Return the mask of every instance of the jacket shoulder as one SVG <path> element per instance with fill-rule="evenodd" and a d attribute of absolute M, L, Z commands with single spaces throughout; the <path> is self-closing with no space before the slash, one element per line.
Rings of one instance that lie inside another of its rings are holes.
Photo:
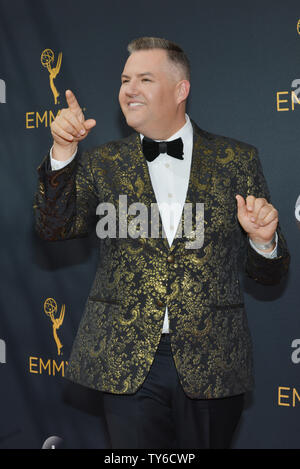
<path fill-rule="evenodd" d="M 245 151 L 258 151 L 256 147 L 252 144 L 248 142 L 243 141 L 236 138 L 219 134 L 214 133 L 201 128 L 193 122 L 194 131 L 199 134 L 206 139 L 213 143 L 218 147 L 231 147 Z"/>
<path fill-rule="evenodd" d="M 107 157 L 108 158 L 115 155 L 119 154 L 122 149 L 127 146 L 136 143 L 137 133 L 133 133 L 127 137 L 121 138 L 122 139 L 113 140 L 94 146 L 81 152 L 83 157 L 88 159 L 92 162 L 99 159 L 99 157 L 103 158 Z"/>

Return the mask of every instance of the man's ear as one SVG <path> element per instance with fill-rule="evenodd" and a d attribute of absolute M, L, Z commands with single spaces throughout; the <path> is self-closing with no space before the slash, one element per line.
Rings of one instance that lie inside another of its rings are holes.
<path fill-rule="evenodd" d="M 190 88 L 190 82 L 187 80 L 181 80 L 177 85 L 177 100 L 178 104 L 186 100 L 189 94 Z"/>

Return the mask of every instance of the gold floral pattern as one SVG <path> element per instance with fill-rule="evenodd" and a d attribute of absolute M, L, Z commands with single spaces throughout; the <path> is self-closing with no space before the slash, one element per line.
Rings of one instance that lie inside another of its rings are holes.
<path fill-rule="evenodd" d="M 290 257 L 283 234 L 278 226 L 278 256 L 273 259 L 266 259 L 251 248 L 246 236 L 237 219 L 235 194 L 270 198 L 256 148 L 246 143 L 204 131 L 192 122 L 194 133 L 192 163 L 186 203 L 204 203 L 204 245 L 198 249 L 185 249 L 185 243 L 195 234 L 196 224 L 194 216 L 191 233 L 175 238 L 170 249 L 166 237 L 112 238 L 99 239 L 99 261 L 97 271 L 74 343 L 67 371 L 67 378 L 88 387 L 112 393 L 133 394 L 142 384 L 151 366 L 160 340 L 166 305 L 168 306 L 172 351 L 179 378 L 187 395 L 192 398 L 220 398 L 244 392 L 253 388 L 252 346 L 238 273 L 243 271 L 262 284 L 277 284 L 288 270 Z M 38 168 L 39 182 L 34 204 L 37 231 L 43 239 L 55 241 L 85 236 L 97 226 L 96 207 L 101 202 L 111 202 L 118 208 L 119 194 L 127 194 L 127 203 L 141 202 L 149 208 L 156 202 L 146 162 L 142 153 L 139 135 L 135 133 L 124 139 L 110 142 L 78 155 L 70 164 L 61 170 L 50 171 L 48 154 Z M 159 216 L 160 234 L 164 233 Z M 150 217 L 147 232 L 151 233 Z"/>

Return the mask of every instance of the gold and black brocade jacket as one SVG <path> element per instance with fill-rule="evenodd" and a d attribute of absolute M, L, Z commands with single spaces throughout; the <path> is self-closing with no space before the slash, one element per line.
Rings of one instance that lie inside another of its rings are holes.
<path fill-rule="evenodd" d="M 238 273 L 245 272 L 256 281 L 266 285 L 278 283 L 287 272 L 290 258 L 284 237 L 278 224 L 278 258 L 266 259 L 250 247 L 246 234 L 238 222 L 235 195 L 262 197 L 271 200 L 256 148 L 244 142 L 210 133 L 201 129 L 192 121 L 194 136 L 191 170 L 186 203 L 204 203 L 204 245 L 198 249 L 186 249 L 190 234 L 175 238 L 170 249 L 166 237 L 111 238 L 99 239 L 99 259 L 96 274 L 72 349 L 66 376 L 70 380 L 94 389 L 114 393 L 133 394 L 144 382 L 153 361 L 160 338 L 167 304 L 172 352 L 178 375 L 184 390 L 190 398 L 221 398 L 253 389 L 252 346 Z M 117 209 L 120 194 L 127 195 L 127 204 L 141 202 L 150 208 L 156 201 L 138 132 L 126 138 L 107 143 L 80 154 L 65 168 L 52 172 L 48 154 L 38 168 L 39 183 L 34 202 L 36 229 L 42 239 L 55 241 L 85 236 L 95 229 L 97 221 L 96 208 L 100 202 L 111 202 Z M 193 231 L 197 228 L 193 219 Z"/>

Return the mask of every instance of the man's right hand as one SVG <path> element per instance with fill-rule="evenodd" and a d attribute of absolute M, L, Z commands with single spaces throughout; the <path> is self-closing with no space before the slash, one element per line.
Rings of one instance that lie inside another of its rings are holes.
<path fill-rule="evenodd" d="M 91 129 L 96 125 L 96 121 L 93 119 L 86 120 L 75 96 L 71 90 L 66 90 L 66 97 L 68 108 L 64 108 L 55 119 L 50 126 L 54 142 L 53 144 L 52 155 L 54 159 L 62 161 L 69 159 L 76 150 L 78 145 L 78 142 L 86 138 Z"/>

